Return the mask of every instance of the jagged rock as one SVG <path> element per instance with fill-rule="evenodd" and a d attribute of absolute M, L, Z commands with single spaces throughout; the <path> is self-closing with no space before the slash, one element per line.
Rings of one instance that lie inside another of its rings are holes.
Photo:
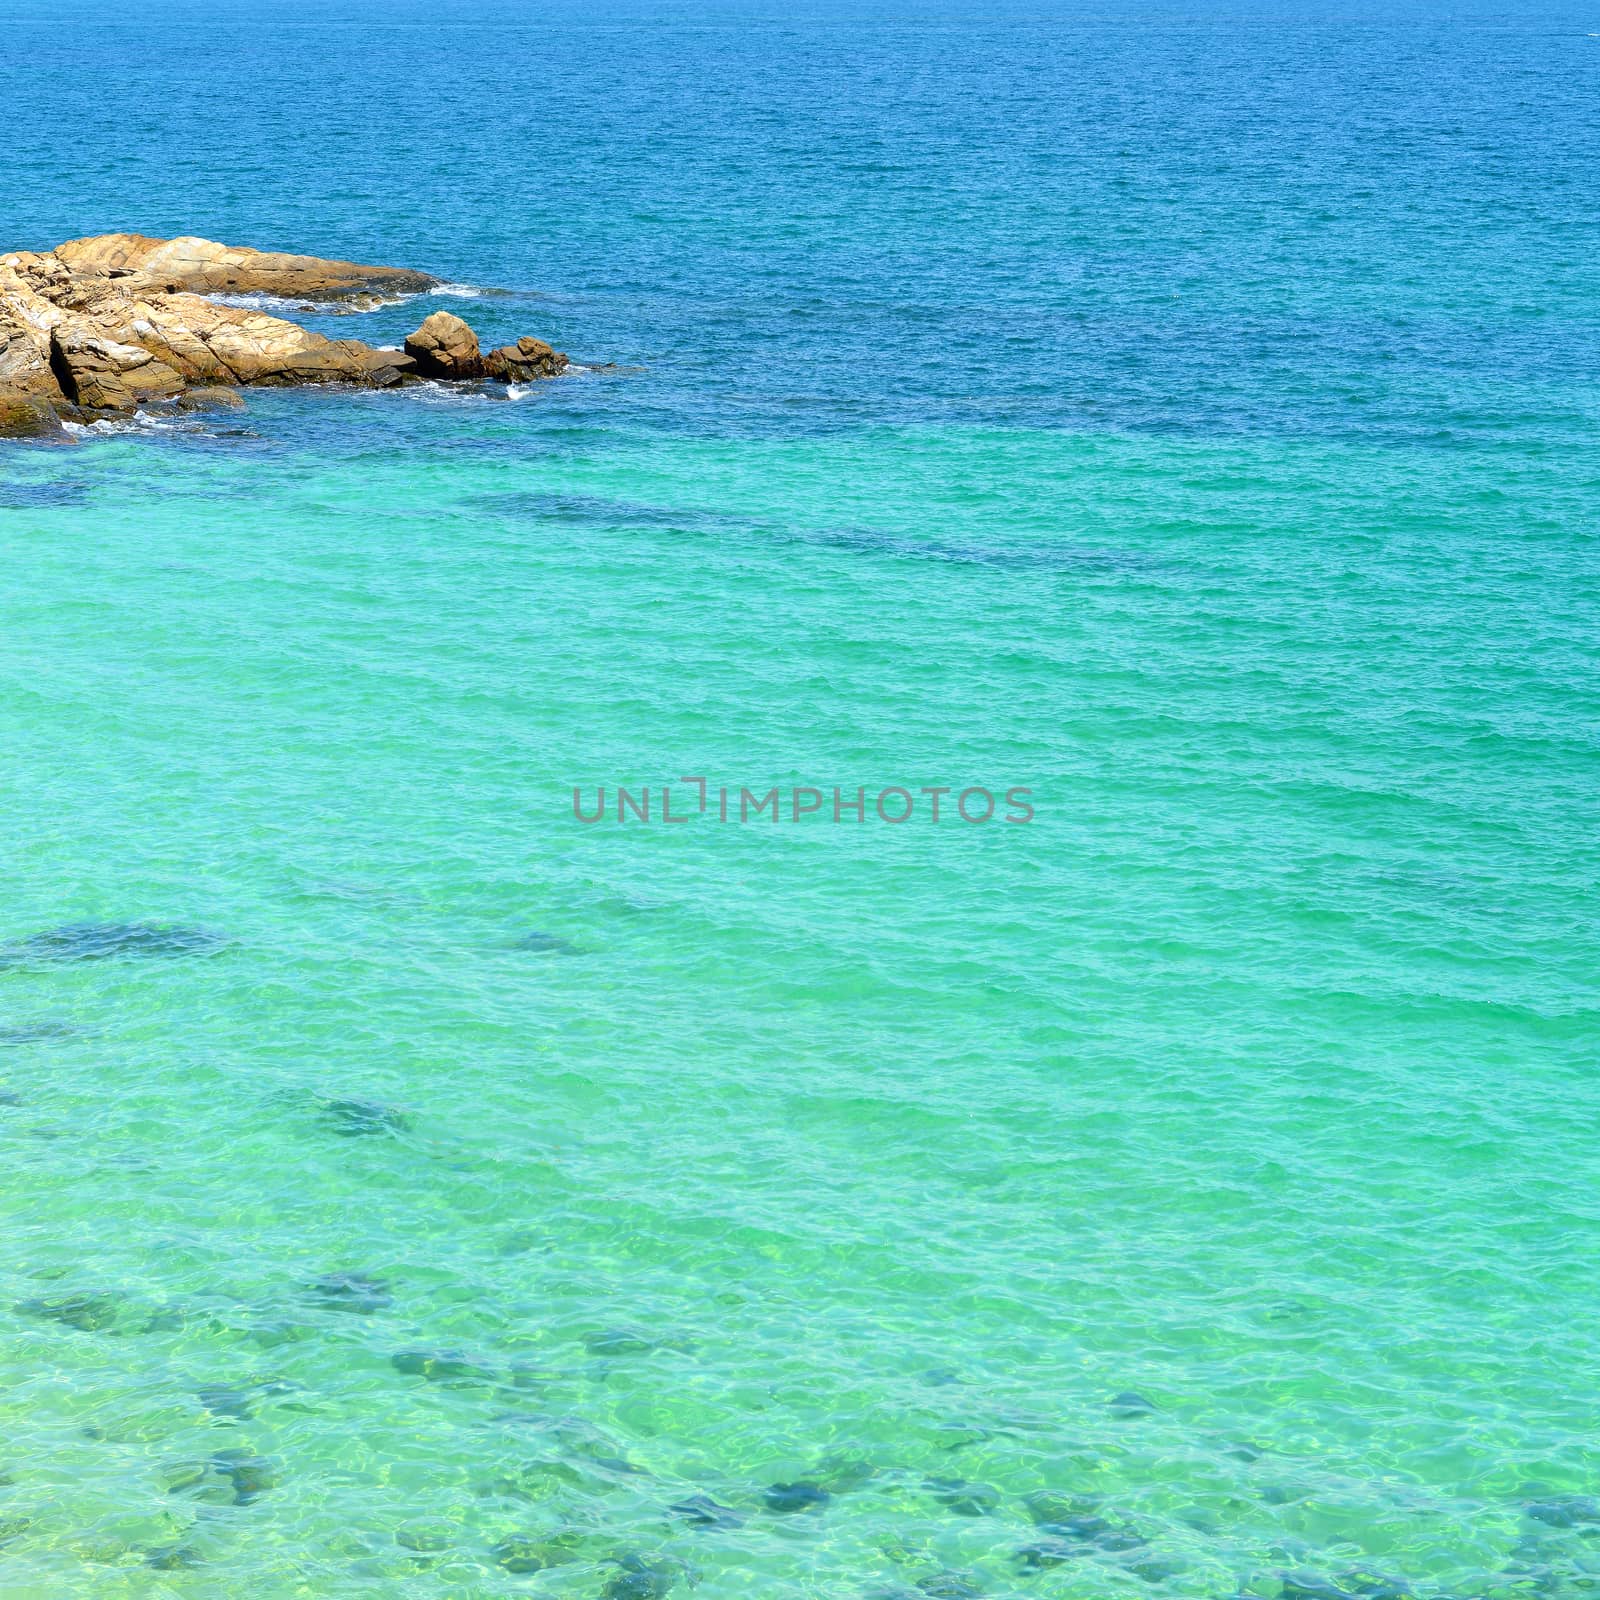
<path fill-rule="evenodd" d="M 64 431 L 61 421 L 48 402 L 40 398 L 11 391 L 0 390 L 0 438 L 47 437 L 62 435 Z"/>
<path fill-rule="evenodd" d="M 145 401 L 174 397 L 186 387 L 182 375 L 140 346 L 131 345 L 91 332 L 83 326 L 64 325 L 52 330 L 51 365 L 64 395 L 70 402 L 94 410 L 128 411 Z"/>
<path fill-rule="evenodd" d="M 417 373 L 424 377 L 451 380 L 472 380 L 484 376 L 484 364 L 477 335 L 463 320 L 446 311 L 438 311 L 429 316 L 416 331 L 407 337 L 404 344 L 405 353 L 415 361 Z"/>
<path fill-rule="evenodd" d="M 58 246 L 54 254 L 75 272 L 123 280 L 134 291 L 267 294 L 319 301 L 362 293 L 418 293 L 435 287 L 439 280 L 418 271 L 227 246 L 191 236 L 164 241 L 130 232 L 72 240 Z"/>
<path fill-rule="evenodd" d="M 0 434 L 51 429 L 35 401 L 44 403 L 59 417 L 83 421 L 128 412 L 152 400 L 181 399 L 190 406 L 232 404 L 215 392 L 250 385 L 283 386 L 337 382 L 387 388 L 419 373 L 457 381 L 478 379 L 488 371 L 508 382 L 550 376 L 565 369 L 567 358 L 531 337 L 482 357 L 476 336 L 465 323 L 445 312 L 430 316 L 407 343 L 410 353 L 378 349 L 354 339 L 333 340 L 250 306 L 219 304 L 205 294 L 262 293 L 316 299 L 426 290 L 437 280 L 413 271 L 239 249 L 192 238 L 163 241 L 132 233 L 68 241 L 54 252 L 14 251 L 0 258 Z"/>
<path fill-rule="evenodd" d="M 559 375 L 568 366 L 568 358 L 540 340 L 525 336 L 516 343 L 491 350 L 484 358 L 484 372 L 490 377 L 507 382 L 523 382 Z"/>
<path fill-rule="evenodd" d="M 46 260 L 30 254 L 0 257 L 0 389 L 50 400 L 61 398 L 59 386 L 49 362 L 51 328 L 64 319 L 64 314 L 34 288 L 33 280 L 12 263 Z"/>
<path fill-rule="evenodd" d="M 233 389 L 217 386 L 209 386 L 190 389 L 179 401 L 180 408 L 189 411 L 218 410 L 242 410 L 246 409 L 244 399 Z"/>
<path fill-rule="evenodd" d="M 402 352 L 377 350 L 357 340 L 331 340 L 279 318 L 250 309 L 217 305 L 197 295 L 151 296 L 131 303 L 126 324 L 136 340 L 194 384 L 280 386 L 340 381 L 383 387 L 396 383 L 414 364 Z"/>

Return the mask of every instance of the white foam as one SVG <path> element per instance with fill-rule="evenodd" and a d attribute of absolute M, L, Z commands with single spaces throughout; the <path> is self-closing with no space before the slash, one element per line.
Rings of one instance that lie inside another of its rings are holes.
<path fill-rule="evenodd" d="M 205 425 L 200 419 L 191 416 L 157 417 L 144 412 L 127 418 L 100 419 L 90 423 L 80 423 L 68 420 L 62 421 L 66 432 L 82 437 L 107 437 L 158 434 L 169 432 L 192 433 L 203 432 Z"/>
<path fill-rule="evenodd" d="M 417 293 L 356 295 L 352 297 L 343 296 L 322 300 L 306 297 L 287 297 L 264 293 L 213 293 L 203 297 L 217 304 L 239 309 L 256 310 L 276 315 L 307 314 L 336 315 L 353 315 L 385 307 L 404 304 L 420 297 Z"/>
<path fill-rule="evenodd" d="M 427 292 L 434 295 L 468 299 L 482 297 L 483 291 L 479 288 L 468 284 L 447 283 L 437 285 Z"/>

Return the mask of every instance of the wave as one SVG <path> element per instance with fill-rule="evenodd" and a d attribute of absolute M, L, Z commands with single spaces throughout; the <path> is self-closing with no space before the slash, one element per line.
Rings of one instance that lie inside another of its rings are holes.
<path fill-rule="evenodd" d="M 277 315 L 302 314 L 333 315 L 353 315 L 391 306 L 402 305 L 421 297 L 421 291 L 391 294 L 365 293 L 350 297 L 342 297 L 319 300 L 309 298 L 280 296 L 268 293 L 214 293 L 203 296 L 216 304 Z"/>

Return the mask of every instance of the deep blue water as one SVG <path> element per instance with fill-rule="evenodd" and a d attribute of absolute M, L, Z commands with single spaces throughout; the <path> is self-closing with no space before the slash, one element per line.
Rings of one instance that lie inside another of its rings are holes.
<path fill-rule="evenodd" d="M 549 294 L 535 321 L 561 346 L 593 358 L 647 364 L 659 378 L 626 401 L 654 427 L 802 434 L 879 422 L 1290 435 L 1484 447 L 1531 429 L 1551 447 L 1588 437 L 1600 350 L 1593 198 L 1600 147 L 1600 40 L 1584 5 L 1300 4 L 512 6 L 394 4 L 39 7 L 11 0 L 13 43 L 28 67 L 8 85 L 9 171 L 1 216 L 11 245 L 122 228 L 418 264 L 451 278 Z"/>

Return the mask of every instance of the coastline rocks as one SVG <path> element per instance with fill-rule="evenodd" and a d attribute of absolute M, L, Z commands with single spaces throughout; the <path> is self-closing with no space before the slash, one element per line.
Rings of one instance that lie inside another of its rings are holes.
<path fill-rule="evenodd" d="M 364 293 L 416 294 L 437 286 L 439 280 L 418 271 L 229 246 L 194 237 L 161 240 L 130 232 L 71 240 L 57 247 L 54 254 L 76 273 L 122 280 L 125 287 L 137 291 L 260 294 L 322 301 Z"/>
<path fill-rule="evenodd" d="M 483 355 L 473 329 L 449 312 L 435 312 L 406 341 L 406 350 L 380 349 L 355 339 L 331 339 L 248 304 L 222 303 L 206 296 L 270 295 L 360 308 L 375 297 L 425 292 L 438 282 L 422 272 L 236 248 L 190 237 L 162 241 L 135 233 L 70 240 L 52 252 L 18 251 L 0 255 L 0 438 L 58 434 L 60 419 L 83 422 L 128 415 L 147 403 L 176 401 L 187 408 L 230 405 L 220 393 L 247 385 L 277 387 L 337 383 L 382 389 L 424 377 L 468 383 L 491 377 L 510 384 L 554 376 L 568 369 L 566 356 L 528 336 Z"/>
<path fill-rule="evenodd" d="M 235 390 L 218 386 L 204 386 L 189 390 L 179 400 L 180 409 L 188 411 L 223 410 L 246 410 L 245 401 Z"/>
<path fill-rule="evenodd" d="M 118 411 L 134 409 L 140 402 L 174 398 L 186 387 L 181 374 L 140 346 L 121 343 L 79 325 L 55 328 L 51 337 L 50 364 L 68 401 L 87 409 Z"/>
<path fill-rule="evenodd" d="M 560 375 L 569 365 L 567 355 L 555 351 L 543 341 L 524 336 L 516 344 L 493 349 L 483 358 L 483 368 L 487 376 L 506 382 L 524 382 Z"/>
<path fill-rule="evenodd" d="M 60 419 L 54 410 L 45 400 L 13 391 L 0 390 L 0 438 L 45 438 L 63 435 L 65 431 Z"/>
<path fill-rule="evenodd" d="M 446 311 L 432 313 L 404 342 L 405 354 L 415 362 L 418 374 L 423 377 L 462 381 L 480 379 L 484 374 L 484 364 L 477 336 L 462 319 Z"/>

